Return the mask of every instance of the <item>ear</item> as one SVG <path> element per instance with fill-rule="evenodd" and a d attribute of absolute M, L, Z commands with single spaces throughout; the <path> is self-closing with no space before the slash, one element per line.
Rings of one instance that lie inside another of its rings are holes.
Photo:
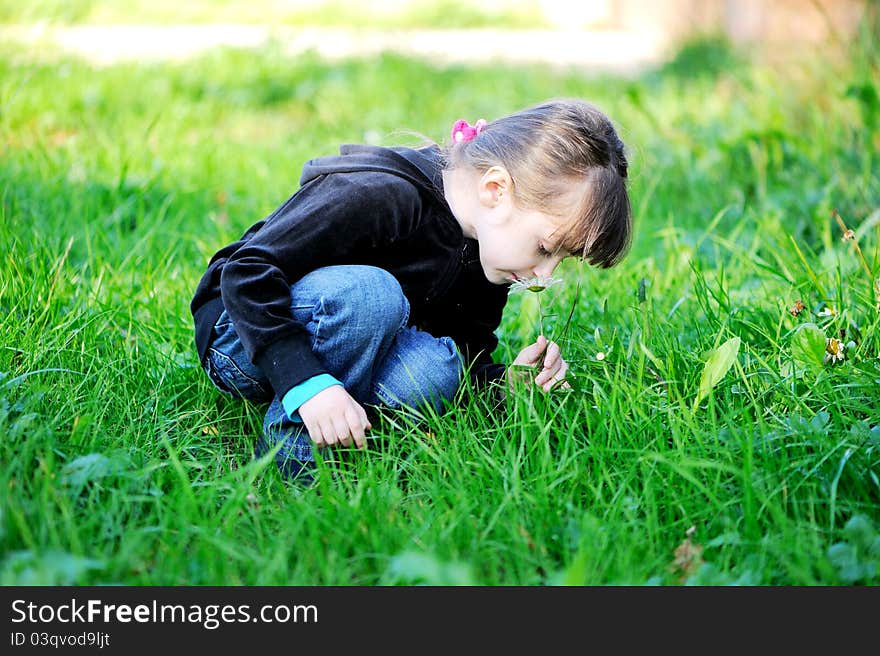
<path fill-rule="evenodd" d="M 492 166 L 483 173 L 479 180 L 478 195 L 481 204 L 488 208 L 495 208 L 506 203 L 512 203 L 512 194 L 513 184 L 512 179 L 508 171 L 503 166 Z"/>

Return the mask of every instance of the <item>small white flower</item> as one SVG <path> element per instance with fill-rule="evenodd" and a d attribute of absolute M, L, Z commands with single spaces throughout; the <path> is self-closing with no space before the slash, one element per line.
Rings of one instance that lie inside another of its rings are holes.
<path fill-rule="evenodd" d="M 527 278 L 518 278 L 514 281 L 509 290 L 509 294 L 516 293 L 522 291 L 529 291 L 535 293 L 543 291 L 549 287 L 564 282 L 560 279 L 543 276 L 538 276 Z"/>
<path fill-rule="evenodd" d="M 846 346 L 839 340 L 835 338 L 826 338 L 826 351 L 823 360 L 825 364 L 829 363 L 834 364 L 845 359 L 845 350 Z"/>
<path fill-rule="evenodd" d="M 598 351 L 595 356 L 596 360 L 601 361 L 605 360 L 605 353 L 601 351 Z"/>
<path fill-rule="evenodd" d="M 822 317 L 837 316 L 838 312 L 835 308 L 831 307 L 826 307 L 817 313 L 817 316 Z"/>

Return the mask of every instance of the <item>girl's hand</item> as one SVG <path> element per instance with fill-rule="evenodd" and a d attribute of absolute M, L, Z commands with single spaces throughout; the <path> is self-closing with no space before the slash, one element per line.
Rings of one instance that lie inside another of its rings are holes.
<path fill-rule="evenodd" d="M 359 449 L 365 448 L 365 431 L 370 430 L 371 426 L 364 409 L 341 385 L 333 385 L 323 390 L 301 405 L 298 411 L 314 444 L 318 448 L 334 445 L 338 442 L 345 446 L 350 446 L 354 443 Z"/>
<path fill-rule="evenodd" d="M 539 367 L 543 355 L 543 365 L 534 380 L 535 384 L 540 386 L 545 392 L 549 392 L 552 388 L 560 384 L 564 388 L 571 388 L 565 380 L 568 365 L 561 356 L 560 347 L 554 342 L 549 342 L 542 334 L 535 343 L 524 348 L 513 361 L 512 366 Z"/>

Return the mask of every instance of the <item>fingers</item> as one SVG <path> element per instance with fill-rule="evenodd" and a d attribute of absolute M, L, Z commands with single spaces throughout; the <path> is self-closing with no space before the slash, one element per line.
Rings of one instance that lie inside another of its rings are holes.
<path fill-rule="evenodd" d="M 564 362 L 561 356 L 560 348 L 555 342 L 551 342 L 546 350 L 542 369 L 536 377 L 535 382 L 540 385 L 544 383 L 554 376 L 560 369 Z"/>
<path fill-rule="evenodd" d="M 304 420 L 305 427 L 315 447 L 320 449 L 325 447 L 327 444 L 324 438 L 323 432 L 318 424 Z"/>
<path fill-rule="evenodd" d="M 568 369 L 568 364 L 563 360 L 558 343 L 548 341 L 545 336 L 540 335 L 535 343 L 523 349 L 514 360 L 508 374 L 510 385 L 514 384 L 513 370 L 516 365 L 527 367 L 532 367 L 542 362 L 541 370 L 534 379 L 535 383 L 542 388 L 546 393 L 556 386 L 560 386 L 566 389 L 571 389 L 570 385 L 563 380 Z"/>
<path fill-rule="evenodd" d="M 569 384 L 563 382 L 569 365 L 562 359 L 559 347 L 556 343 L 551 342 L 548 346 L 546 353 L 542 370 L 535 378 L 535 384 L 541 387 L 545 392 L 549 392 L 553 387 L 562 383 L 564 388 L 571 389 Z"/>
<path fill-rule="evenodd" d="M 348 421 L 347 413 L 341 417 L 335 417 L 333 421 L 333 428 L 335 441 L 345 446 L 351 446 L 352 442 L 351 431 L 351 427 Z"/>
<path fill-rule="evenodd" d="M 361 405 L 354 402 L 340 414 L 325 418 L 321 421 L 312 424 L 306 423 L 306 428 L 316 448 L 323 448 L 338 444 L 349 447 L 353 444 L 360 450 L 366 447 L 366 432 L 372 428 L 365 411 Z"/>
<path fill-rule="evenodd" d="M 558 367 L 560 362 L 562 361 L 560 347 L 554 342 L 550 342 L 546 350 L 543 369 L 547 371 L 553 370 Z"/>
<path fill-rule="evenodd" d="M 534 344 L 529 347 L 531 349 L 530 354 L 530 363 L 528 364 L 537 365 L 540 361 L 542 356 L 546 357 L 545 352 L 548 348 L 548 340 L 542 335 L 540 335 Z"/>
<path fill-rule="evenodd" d="M 558 385 L 564 389 L 571 389 L 571 386 L 565 379 L 568 369 L 568 364 L 563 361 L 559 371 L 553 378 L 547 387 L 545 387 L 545 391 L 549 391 L 554 387 Z"/>
<path fill-rule="evenodd" d="M 360 443 L 357 444 L 358 448 L 365 448 L 366 444 L 366 440 L 365 431 L 368 431 L 372 429 L 372 425 L 368 418 L 364 409 L 361 405 L 358 404 L 357 407 L 359 417 L 361 425 L 363 426 L 364 432 Z"/>
<path fill-rule="evenodd" d="M 366 446 L 365 431 L 370 430 L 371 425 L 364 409 L 341 385 L 333 385 L 317 393 L 299 407 L 299 414 L 312 441 L 317 449 L 338 444 L 348 447 L 353 444 L 361 449 Z"/>
<path fill-rule="evenodd" d="M 547 346 L 547 338 L 540 334 L 535 343 L 528 346 L 521 350 L 514 360 L 512 364 L 518 365 L 533 366 L 539 362 Z"/>
<path fill-rule="evenodd" d="M 350 446 L 352 439 L 357 449 L 363 449 L 366 443 L 365 438 L 365 432 L 370 426 L 364 410 L 358 403 L 355 407 L 350 407 L 346 413 L 346 417 L 348 424 L 349 442 L 343 441 L 346 446 Z"/>

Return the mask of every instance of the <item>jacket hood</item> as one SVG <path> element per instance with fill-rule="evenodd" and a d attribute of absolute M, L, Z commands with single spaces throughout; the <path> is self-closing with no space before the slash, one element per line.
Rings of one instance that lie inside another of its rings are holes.
<path fill-rule="evenodd" d="M 432 194 L 441 202 L 447 204 L 443 192 L 442 169 L 442 157 L 439 147 L 435 145 L 417 149 L 401 147 L 387 148 L 376 146 L 347 144 L 341 146 L 339 155 L 325 156 L 309 160 L 305 163 L 300 179 L 301 186 L 320 176 L 332 173 L 366 171 L 372 171 L 388 173 L 402 178 Z"/>

